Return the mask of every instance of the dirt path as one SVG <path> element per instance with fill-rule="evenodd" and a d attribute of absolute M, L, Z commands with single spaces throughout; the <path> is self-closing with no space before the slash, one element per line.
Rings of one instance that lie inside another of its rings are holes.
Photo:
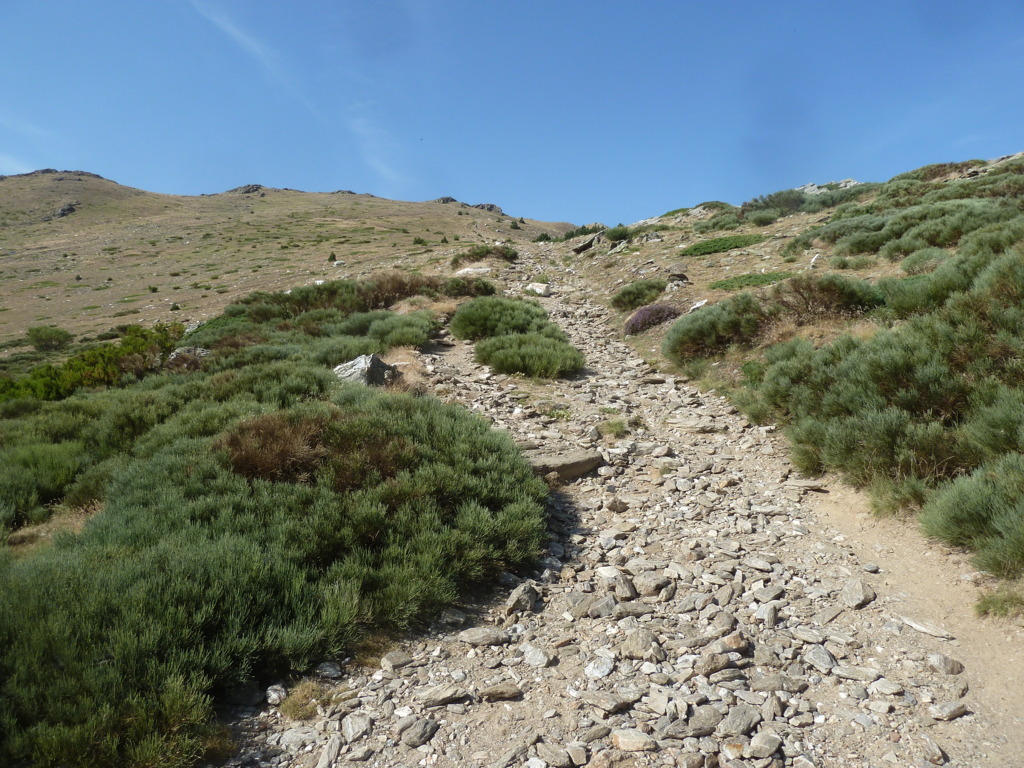
<path fill-rule="evenodd" d="M 901 523 L 869 520 L 859 496 L 830 483 L 824 493 L 791 474 L 784 446 L 772 429 L 752 426 L 727 403 L 650 369 L 611 329 L 607 310 L 588 301 L 586 286 L 572 273 L 559 273 L 544 259 L 556 293 L 541 302 L 587 356 L 587 371 L 573 380 L 543 383 L 492 374 L 473 363 L 471 346 L 462 343 L 420 358 L 423 380 L 437 395 L 477 411 L 525 444 L 600 452 L 604 466 L 563 486 L 551 502 L 551 545 L 541 568 L 528 579 L 511 576 L 495 604 L 451 613 L 427 635 L 400 643 L 370 668 L 350 667 L 321 702 L 317 719 L 303 724 L 285 721 L 273 707 L 249 713 L 239 722 L 249 735 L 237 764 L 311 768 L 360 764 L 388 768 L 422 766 L 685 766 L 689 768 L 864 768 L 930 765 L 1007 768 L 1024 764 L 1024 669 L 1020 627 L 972 618 L 975 587 L 963 561 L 939 552 Z M 516 296 L 541 265 L 529 255 L 503 274 L 507 291 Z M 632 425 L 630 435 L 604 438 L 610 420 Z"/>

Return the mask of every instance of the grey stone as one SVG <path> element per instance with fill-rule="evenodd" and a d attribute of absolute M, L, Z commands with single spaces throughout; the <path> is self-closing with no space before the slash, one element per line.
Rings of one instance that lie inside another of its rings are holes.
<path fill-rule="evenodd" d="M 551 289 L 549 285 L 544 283 L 530 283 L 525 287 L 525 291 L 541 297 L 547 297 L 551 296 Z"/>
<path fill-rule="evenodd" d="M 782 746 L 783 740 L 777 735 L 773 733 L 765 731 L 761 731 L 752 737 L 746 751 L 747 756 L 758 759 L 770 757 Z"/>
<path fill-rule="evenodd" d="M 584 674 L 591 679 L 601 679 L 611 674 L 615 667 L 615 663 L 612 659 L 604 657 L 599 657 L 584 667 Z"/>
<path fill-rule="evenodd" d="M 876 595 L 872 588 L 863 579 L 851 579 L 845 586 L 841 593 L 841 599 L 846 606 L 856 609 L 864 607 L 876 599 Z"/>
<path fill-rule="evenodd" d="M 426 707 L 436 707 L 458 701 L 466 697 L 467 693 L 456 685 L 440 684 L 420 691 L 416 694 L 416 698 Z"/>
<path fill-rule="evenodd" d="M 284 686 L 278 684 L 270 686 L 266 691 L 266 701 L 272 706 L 279 706 L 287 697 L 288 693 Z"/>
<path fill-rule="evenodd" d="M 751 691 L 761 692 L 784 691 L 790 693 L 796 693 L 801 692 L 807 689 L 808 685 L 806 681 L 780 673 L 775 674 L 769 674 L 754 678 L 751 682 L 750 687 Z"/>
<path fill-rule="evenodd" d="M 479 697 L 485 701 L 491 701 L 512 700 L 521 698 L 522 692 L 520 688 L 515 684 L 511 682 L 503 682 L 479 690 Z"/>
<path fill-rule="evenodd" d="M 697 707 L 693 714 L 687 719 L 680 718 L 670 723 L 661 730 L 659 737 L 667 739 L 677 739 L 698 738 L 711 735 L 722 721 L 724 717 L 716 708 L 709 705 Z"/>
<path fill-rule="evenodd" d="M 417 718 L 401 732 L 401 741 L 406 745 L 413 748 L 418 747 L 428 742 L 436 733 L 439 727 L 438 723 L 432 719 L 428 718 Z"/>
<path fill-rule="evenodd" d="M 944 751 L 933 738 L 926 734 L 922 734 L 919 736 L 922 749 L 922 753 L 925 760 L 935 765 L 941 765 L 946 762 L 947 756 Z"/>
<path fill-rule="evenodd" d="M 541 668 L 549 666 L 555 663 L 557 659 L 556 655 L 544 649 L 528 643 L 521 647 L 523 654 L 523 661 L 529 666 L 537 668 Z"/>
<path fill-rule="evenodd" d="M 474 646 L 494 646 L 507 644 L 510 640 L 509 634 L 503 630 L 492 627 L 478 627 L 464 630 L 458 634 L 458 640 Z"/>
<path fill-rule="evenodd" d="M 505 608 L 506 616 L 516 612 L 526 612 L 533 611 L 535 605 L 540 598 L 540 594 L 536 588 L 530 582 L 525 582 L 514 589 L 505 603 Z"/>
<path fill-rule="evenodd" d="M 940 653 L 934 653 L 928 655 L 927 659 L 929 664 L 935 671 L 945 675 L 957 675 L 964 671 L 964 666 L 961 662 Z"/>
<path fill-rule="evenodd" d="M 395 650 L 384 655 L 381 659 L 381 668 L 390 672 L 408 665 L 413 662 L 413 657 L 405 651 Z"/>
<path fill-rule="evenodd" d="M 571 480 L 586 474 L 603 464 L 604 460 L 600 453 L 591 450 L 581 449 L 568 449 L 563 451 L 543 450 L 526 451 L 523 455 L 537 474 L 545 476 L 552 472 L 556 472 L 560 481 Z"/>
<path fill-rule="evenodd" d="M 627 752 L 650 751 L 657 751 L 658 747 L 657 742 L 652 737 L 640 730 L 639 729 L 616 729 L 611 732 L 611 740 L 613 747 L 621 751 Z"/>
<path fill-rule="evenodd" d="M 342 745 L 342 736 L 335 734 L 330 737 L 320 753 L 316 768 L 332 768 L 340 752 Z"/>
<path fill-rule="evenodd" d="M 368 714 L 357 712 L 349 715 L 341 721 L 341 731 L 343 736 L 348 744 L 354 742 L 370 733 L 373 725 L 373 720 Z"/>
<path fill-rule="evenodd" d="M 732 707 L 728 714 L 717 727 L 717 734 L 728 736 L 737 736 L 749 734 L 762 720 L 760 711 L 755 707 L 743 704 Z"/>
<path fill-rule="evenodd" d="M 608 713 L 616 713 L 629 709 L 638 697 L 634 697 L 622 696 L 610 693 L 598 691 L 581 691 L 580 698 L 586 703 Z"/>
<path fill-rule="evenodd" d="M 382 386 L 393 380 L 397 375 L 398 369 L 394 366 L 386 364 L 377 354 L 362 355 L 346 363 L 340 364 L 333 369 L 335 376 L 346 382 L 377 386 Z"/>
<path fill-rule="evenodd" d="M 629 634 L 619 648 L 621 655 L 629 659 L 653 661 L 663 661 L 666 657 L 666 653 L 659 643 L 655 634 L 649 630 L 640 627 Z"/>
<path fill-rule="evenodd" d="M 931 717 L 937 720 L 947 721 L 955 719 L 967 714 L 968 710 L 964 703 L 958 701 L 956 702 L 939 702 L 928 708 L 928 712 Z"/>
<path fill-rule="evenodd" d="M 823 673 L 828 673 L 837 665 L 837 661 L 830 651 L 822 645 L 813 645 L 808 648 L 804 654 L 804 661 Z"/>
<path fill-rule="evenodd" d="M 878 679 L 882 675 L 879 671 L 873 668 L 867 667 L 839 665 L 832 669 L 832 674 L 839 678 L 869 683 Z"/>
<path fill-rule="evenodd" d="M 568 751 L 554 745 L 544 742 L 540 742 L 536 746 L 537 757 L 552 768 L 567 768 L 574 763 Z"/>

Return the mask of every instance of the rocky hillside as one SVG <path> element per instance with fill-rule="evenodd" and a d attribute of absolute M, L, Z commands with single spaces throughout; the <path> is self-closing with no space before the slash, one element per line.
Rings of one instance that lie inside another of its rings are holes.
<path fill-rule="evenodd" d="M 201 199 L 152 195 L 79 172 L 44 172 L 0 179 L 0 226 L 5 244 L 0 336 L 22 365 L 26 329 L 51 323 L 88 337 L 122 323 L 206 319 L 253 290 L 291 289 L 388 269 L 433 279 L 484 277 L 507 296 L 536 299 L 587 358 L 582 373 L 549 381 L 496 373 L 476 362 L 473 345 L 442 330 L 466 292 L 412 297 L 371 308 L 420 326 L 416 342 L 385 353 L 402 372 L 401 387 L 463 406 L 512 436 L 549 482 L 547 543 L 536 569 L 504 574 L 489 598 L 452 605 L 418 635 L 376 637 L 348 656 L 316 659 L 315 673 L 280 675 L 217 702 L 238 749 L 225 764 L 293 768 L 448 766 L 552 767 L 827 768 L 1020 765 L 1024 730 L 1024 631 L 1018 618 L 975 617 L 972 606 L 996 584 L 964 554 L 923 538 L 912 521 L 873 518 L 867 498 L 812 463 L 814 444 L 797 453 L 775 423 L 793 418 L 781 384 L 768 396 L 754 387 L 777 373 L 771 351 L 782 343 L 811 359 L 839 339 L 842 351 L 924 323 L 925 302 L 911 306 L 908 293 L 960 269 L 980 237 L 1006 243 L 995 257 L 1011 262 L 1020 213 L 1018 157 L 921 168 L 882 185 L 841 182 L 764 195 L 738 207 L 713 200 L 624 227 L 581 229 L 562 242 L 571 225 L 527 221 L 444 197 L 428 203 L 400 203 L 346 192 L 306 193 L 251 185 Z M 255 364 L 308 364 L 295 342 L 303 330 L 264 296 L 240 313 L 207 325 L 215 352 L 196 350 L 176 375 L 199 371 L 218 386 L 241 386 L 247 349 Z M 1004 431 L 959 429 L 974 412 L 945 412 L 939 427 L 898 432 L 948 436 L 930 443 L 1005 446 L 1019 408 L 993 415 L 993 393 L 1013 378 L 1015 354 L 1008 353 L 990 389 L 955 393 Z M 668 322 L 626 327 L 653 302 L 667 318 L 724 318 L 679 355 Z M 21 546 L 45 552 L 55 530 L 80 527 L 101 502 L 19 530 Z M 900 497 L 907 505 L 974 470 L 950 462 Z M 318 305 L 301 315 L 326 355 L 328 343 L 311 315 L 335 311 Z M 212 405 L 208 437 L 251 407 L 226 415 Z M 467 247 L 497 240 L 515 248 L 474 257 Z M 1016 318 L 1011 290 L 992 316 Z M 960 454 L 979 465 L 988 458 L 980 449 Z M 974 294 L 962 306 L 990 308 Z M 1015 335 L 998 337 L 1012 353 Z"/>
<path fill-rule="evenodd" d="M 975 620 L 969 609 L 980 579 L 965 560 L 894 531 L 871 537 L 864 503 L 830 480 L 807 480 L 794 471 L 776 429 L 751 424 L 723 399 L 655 369 L 624 342 L 608 336 L 616 315 L 590 298 L 591 289 L 574 268 L 562 269 L 563 247 L 540 244 L 500 274 L 510 295 L 522 294 L 540 271 L 549 276 L 552 296 L 540 300 L 588 357 L 584 374 L 570 381 L 545 384 L 492 373 L 473 362 L 470 344 L 457 342 L 407 360 L 407 371 L 438 396 L 479 412 L 530 450 L 568 454 L 570 462 L 589 452 L 600 467 L 578 478 L 567 468 L 550 503 L 550 544 L 535 574 L 509 575 L 496 602 L 448 611 L 430 632 L 383 647 L 379 655 L 322 667 L 320 676 L 252 692 L 260 704 L 233 710 L 244 751 L 232 764 L 321 768 L 346 765 L 397 766 L 656 766 L 782 768 L 955 765 L 1012 767 L 1020 762 L 1024 663 L 1005 651 L 993 666 L 993 648 L 1015 648 L 1024 637 L 1019 626 Z"/>

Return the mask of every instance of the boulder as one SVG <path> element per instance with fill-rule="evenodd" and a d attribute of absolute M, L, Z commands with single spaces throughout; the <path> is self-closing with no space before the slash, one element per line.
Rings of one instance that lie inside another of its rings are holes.
<path fill-rule="evenodd" d="M 336 376 L 343 381 L 367 385 L 382 386 L 394 380 L 397 375 L 397 368 L 383 362 L 379 356 L 373 354 L 359 356 L 353 360 L 335 367 L 333 371 Z"/>
<path fill-rule="evenodd" d="M 541 297 L 547 297 L 551 296 L 551 289 L 549 285 L 544 283 L 531 283 L 526 286 L 525 291 Z"/>
<path fill-rule="evenodd" d="M 599 452 L 583 449 L 570 449 L 562 451 L 539 449 L 532 451 L 524 452 L 524 456 L 537 474 L 544 476 L 553 472 L 557 473 L 559 480 L 564 481 L 570 480 L 584 475 L 603 464 L 603 458 Z"/>

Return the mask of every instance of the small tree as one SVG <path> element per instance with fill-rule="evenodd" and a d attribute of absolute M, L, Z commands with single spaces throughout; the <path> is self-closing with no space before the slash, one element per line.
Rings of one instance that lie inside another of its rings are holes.
<path fill-rule="evenodd" d="M 34 326 L 27 330 L 26 336 L 30 344 L 38 351 L 56 350 L 66 346 L 73 340 L 73 335 L 69 332 L 56 326 Z"/>

